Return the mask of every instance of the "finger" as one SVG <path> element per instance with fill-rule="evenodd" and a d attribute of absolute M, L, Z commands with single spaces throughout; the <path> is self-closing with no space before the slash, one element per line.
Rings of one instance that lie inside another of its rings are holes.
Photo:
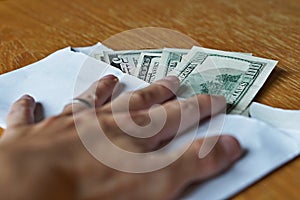
<path fill-rule="evenodd" d="M 83 93 L 77 97 L 77 99 L 81 99 L 86 102 L 93 107 L 99 107 L 103 105 L 111 97 L 114 90 L 118 82 L 118 78 L 113 75 L 108 75 L 95 82 Z M 83 103 L 72 103 L 65 106 L 65 107 L 62 113 L 62 114 L 66 115 L 70 115 L 70 114 L 79 112 L 88 108 L 90 106 L 88 106 Z"/>
<path fill-rule="evenodd" d="M 173 76 L 169 76 L 165 78 L 155 82 L 149 86 L 143 89 L 128 93 L 124 93 L 114 100 L 113 100 L 111 104 L 107 104 L 107 105 L 103 107 L 103 110 L 109 112 L 118 112 L 130 110 L 132 111 L 137 110 L 145 109 L 150 107 L 155 104 L 160 104 L 166 101 L 175 96 L 175 92 L 178 90 L 180 83 L 177 77 Z"/>
<path fill-rule="evenodd" d="M 174 137 L 176 134 L 180 134 L 185 132 L 189 129 L 198 127 L 200 121 L 208 117 L 219 113 L 225 109 L 226 105 L 226 101 L 224 97 L 220 96 L 198 95 L 197 96 L 181 101 L 174 100 L 152 109 L 148 111 L 139 111 L 131 113 L 130 116 L 126 115 L 115 115 L 114 119 L 120 129 L 127 134 L 137 138 L 146 138 L 147 147 L 155 148 L 163 142 Z"/>
<path fill-rule="evenodd" d="M 35 100 L 32 97 L 28 95 L 25 95 L 22 97 L 13 104 L 9 113 L 7 117 L 7 129 L 18 126 L 22 126 L 34 123 L 35 119 L 34 121 Z"/>
<path fill-rule="evenodd" d="M 172 191 L 182 191 L 186 187 L 191 184 L 197 182 L 202 182 L 212 177 L 217 175 L 227 169 L 236 161 L 242 156 L 244 152 L 241 147 L 238 141 L 234 137 L 226 135 L 222 135 L 218 140 L 218 141 L 209 153 L 205 157 L 200 159 L 198 155 L 201 148 L 203 144 L 204 139 L 199 139 L 194 142 L 190 147 L 183 155 L 183 156 L 166 169 L 172 178 L 173 187 Z M 173 193 L 172 196 L 174 197 L 178 195 L 178 193 Z M 214 140 L 217 138 L 210 138 Z"/>

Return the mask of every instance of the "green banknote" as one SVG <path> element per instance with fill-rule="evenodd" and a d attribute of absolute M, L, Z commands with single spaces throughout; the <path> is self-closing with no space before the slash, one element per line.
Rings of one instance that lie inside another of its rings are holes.
<path fill-rule="evenodd" d="M 165 48 L 162 53 L 160 61 L 159 70 L 157 70 L 157 72 L 155 76 L 155 80 L 158 80 L 163 78 L 169 74 L 180 62 L 182 62 L 184 57 L 183 56 L 187 55 L 189 51 L 189 49 L 177 49 Z"/>
<path fill-rule="evenodd" d="M 170 73 L 179 77 L 182 86 L 178 92 L 179 96 L 186 98 L 198 94 L 212 94 L 225 96 L 227 103 L 227 112 L 240 114 L 246 109 L 266 80 L 271 72 L 277 64 L 277 61 L 255 57 L 238 53 L 229 52 L 207 49 L 199 47 L 193 47 L 186 57 L 184 62 L 182 62 Z"/>
<path fill-rule="evenodd" d="M 160 61 L 162 53 L 142 53 L 140 56 L 137 69 L 135 75 L 136 77 L 145 81 L 149 83 L 152 83 L 155 79 L 156 81 L 156 76 L 161 69 L 160 68 Z"/>
<path fill-rule="evenodd" d="M 104 52 L 103 61 L 121 70 L 125 73 L 132 75 L 133 75 L 136 73 L 136 69 L 138 65 L 138 63 L 141 53 L 160 53 L 163 51 L 161 50 L 128 50 L 124 51 L 106 51 Z"/>

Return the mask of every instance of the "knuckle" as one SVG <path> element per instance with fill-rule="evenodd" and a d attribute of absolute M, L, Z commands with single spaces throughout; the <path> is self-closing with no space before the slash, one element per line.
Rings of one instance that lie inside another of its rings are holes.
<path fill-rule="evenodd" d="M 198 154 L 200 150 L 203 143 L 203 141 L 201 140 L 197 140 L 193 142 L 191 146 L 191 150 L 193 153 L 197 153 Z"/>
<path fill-rule="evenodd" d="M 98 116 L 98 120 L 100 125 L 104 132 L 108 133 L 109 132 L 116 131 L 116 124 L 114 119 L 112 115 L 105 114 L 107 115 L 102 115 Z"/>
<path fill-rule="evenodd" d="M 144 126 L 148 125 L 151 121 L 150 117 L 147 113 L 143 112 L 136 112 L 132 114 L 130 114 L 132 115 L 128 117 L 131 117 L 134 122 L 135 123 L 139 126 Z"/>
<path fill-rule="evenodd" d="M 154 146 L 153 142 L 148 139 L 134 139 L 134 142 L 137 147 L 138 147 L 140 152 L 147 152 L 152 149 L 153 149 L 155 145 Z"/>
<path fill-rule="evenodd" d="M 74 118 L 70 118 L 72 117 L 64 119 L 65 126 L 68 128 L 75 128 L 75 123 L 78 123 L 78 121 L 74 121 Z"/>
<path fill-rule="evenodd" d="M 190 111 L 194 112 L 192 111 L 196 111 L 200 108 L 198 108 L 199 106 L 197 102 L 193 101 L 184 101 L 186 102 L 182 103 L 181 108 L 182 106 L 182 110 L 190 112 Z"/>
<path fill-rule="evenodd" d="M 210 105 L 211 103 L 211 96 L 209 95 L 200 94 L 202 95 L 198 95 L 198 101 L 201 102 L 203 103 L 201 104 Z"/>
<path fill-rule="evenodd" d="M 136 91 L 138 92 L 133 92 L 131 95 L 131 99 L 133 99 L 133 100 L 142 104 L 146 104 L 153 95 L 151 92 Z"/>
<path fill-rule="evenodd" d="M 30 107 L 32 105 L 32 101 L 29 99 L 20 99 L 19 101 L 18 99 L 17 106 L 24 107 Z"/>
<path fill-rule="evenodd" d="M 220 156 L 224 149 L 222 149 L 218 143 L 208 152 L 208 154 L 202 159 L 200 159 L 200 163 L 201 163 L 206 166 L 210 169 L 212 170 L 220 166 L 222 159 L 220 159 Z M 203 142 L 205 142 L 202 140 L 196 140 L 193 145 L 193 149 L 194 153 L 198 156 L 202 148 L 207 148 Z M 204 151 L 206 151 L 205 149 Z"/>
<path fill-rule="evenodd" d="M 176 101 L 171 101 L 166 104 L 167 109 L 174 110 L 179 109 L 177 108 L 181 105 L 180 102 Z"/>
<path fill-rule="evenodd" d="M 87 98 L 85 99 L 91 102 L 89 103 L 93 103 L 93 101 L 95 101 L 99 99 L 99 98 L 100 93 L 98 96 L 96 92 L 96 95 L 92 93 L 93 94 L 87 94 L 85 98 Z"/>
<path fill-rule="evenodd" d="M 215 169 L 219 167 L 221 165 L 219 164 L 224 164 L 224 163 L 220 163 L 220 159 L 216 150 L 212 150 L 208 156 L 209 156 L 207 160 L 207 164 L 209 165 L 211 169 Z"/>
<path fill-rule="evenodd" d="M 170 91 L 165 85 L 159 84 L 155 84 L 155 90 L 163 92 L 168 91 Z"/>

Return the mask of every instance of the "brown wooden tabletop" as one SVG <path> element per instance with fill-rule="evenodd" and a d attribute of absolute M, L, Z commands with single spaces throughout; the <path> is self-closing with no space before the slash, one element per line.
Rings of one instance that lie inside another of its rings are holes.
<path fill-rule="evenodd" d="M 268 105 L 289 109 L 300 109 L 300 36 L 300 0 L 169 0 L 42 0 L 0 0 L 0 73 L 8 72 L 34 62 L 52 53 L 56 50 L 69 46 L 85 46 L 92 45 L 99 41 L 115 49 L 120 49 L 176 47 L 191 47 L 195 42 L 204 47 L 231 51 L 250 52 L 257 56 L 278 60 L 280 62 L 255 100 Z M 299 199 L 300 193 L 300 158 L 296 159 L 234 197 L 234 199 Z M 142 36 L 136 37 L 115 38 L 111 36 L 123 31 L 144 27 L 158 27 L 170 29 L 180 32 L 193 39 L 181 39 L 176 36 L 168 38 L 167 34 L 148 31 L 142 32 Z"/>

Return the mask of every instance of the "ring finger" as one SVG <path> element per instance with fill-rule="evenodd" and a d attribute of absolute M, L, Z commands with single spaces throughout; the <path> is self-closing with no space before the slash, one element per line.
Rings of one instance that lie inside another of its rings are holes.
<path fill-rule="evenodd" d="M 68 115 L 76 113 L 88 108 L 97 107 L 98 107 L 104 104 L 112 95 L 114 89 L 117 85 L 118 81 L 118 78 L 113 75 L 108 75 L 95 82 L 83 93 L 73 100 L 73 102 L 65 106 L 65 107 L 62 113 L 64 115 Z"/>

